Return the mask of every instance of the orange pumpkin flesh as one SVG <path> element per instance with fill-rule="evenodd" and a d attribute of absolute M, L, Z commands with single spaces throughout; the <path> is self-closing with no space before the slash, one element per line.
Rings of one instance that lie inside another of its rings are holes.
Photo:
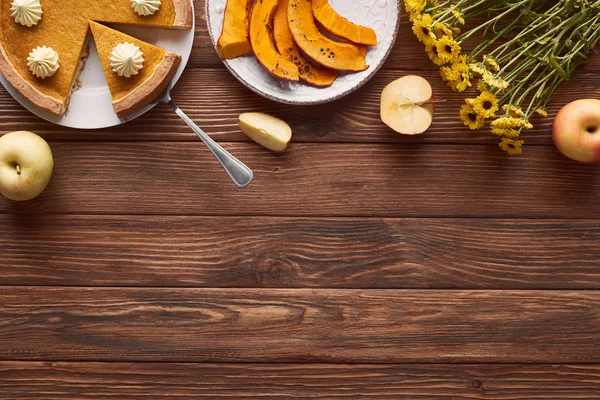
<path fill-rule="evenodd" d="M 312 0 L 312 9 L 314 17 L 321 25 L 325 30 L 335 35 L 348 40 L 354 43 L 370 46 L 375 46 L 377 43 L 377 36 L 373 29 L 355 24 L 340 15 L 332 8 L 327 0 Z"/>
<path fill-rule="evenodd" d="M 342 71 L 362 71 L 368 68 L 365 61 L 366 47 L 333 41 L 325 36 L 317 29 L 312 12 L 312 7 L 311 0 L 289 0 L 288 9 L 288 23 L 294 39 L 299 48 L 312 60 L 325 67 Z"/>
<path fill-rule="evenodd" d="M 259 63 L 272 75 L 280 79 L 291 81 L 299 81 L 299 74 L 297 66 L 283 56 L 276 50 L 272 35 L 273 31 L 273 18 L 280 0 L 257 0 L 252 10 L 250 28 L 250 39 L 253 50 Z"/>
<path fill-rule="evenodd" d="M 249 37 L 249 10 L 251 0 L 228 0 L 225 9 L 222 32 L 217 43 L 217 52 L 222 59 L 233 59 L 251 53 L 252 49 Z"/>
<path fill-rule="evenodd" d="M 302 56 L 295 42 L 288 25 L 287 13 L 288 5 L 288 0 L 281 0 L 273 19 L 273 34 L 276 46 L 279 52 L 282 56 L 296 65 L 298 69 L 300 79 L 310 85 L 318 87 L 327 87 L 332 85 L 338 74 L 337 71 L 320 67 L 312 64 Z"/>

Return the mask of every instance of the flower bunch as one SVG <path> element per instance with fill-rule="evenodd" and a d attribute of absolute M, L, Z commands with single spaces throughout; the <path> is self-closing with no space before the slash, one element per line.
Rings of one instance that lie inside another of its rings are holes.
<path fill-rule="evenodd" d="M 460 110 L 460 116 L 465 125 L 473 130 L 489 127 L 492 134 L 500 138 L 500 147 L 511 155 L 521 154 L 524 141 L 520 140 L 522 132 L 533 128 L 531 120 L 534 115 L 547 116 L 546 107 L 556 89 L 573 74 L 577 66 L 587 61 L 589 55 L 600 40 L 600 0 L 460 0 L 448 1 L 428 0 L 405 0 L 405 5 L 413 25 L 413 33 L 425 45 L 425 50 L 432 62 L 439 66 L 442 79 L 455 91 L 463 92 L 473 86 L 477 87 L 478 96 L 465 99 L 465 103 Z M 480 41 L 468 54 L 463 49 L 468 41 Z M 480 22 L 469 29 L 469 21 Z"/>

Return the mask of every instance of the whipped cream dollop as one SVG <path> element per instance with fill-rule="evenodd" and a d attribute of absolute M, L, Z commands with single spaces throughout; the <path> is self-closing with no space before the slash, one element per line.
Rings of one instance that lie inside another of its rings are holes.
<path fill-rule="evenodd" d="M 57 52 L 50 47 L 42 46 L 34 49 L 29 53 L 29 57 L 27 59 L 30 70 L 36 76 L 43 79 L 54 75 L 59 68 L 59 57 Z"/>
<path fill-rule="evenodd" d="M 142 16 L 152 15 L 157 11 L 158 11 L 161 5 L 161 0 L 131 0 L 131 5 L 136 13 Z"/>
<path fill-rule="evenodd" d="M 15 20 L 15 22 L 25 26 L 30 27 L 37 24 L 41 19 L 43 11 L 39 0 L 13 0 L 10 10 L 11 11 L 11 15 Z"/>
<path fill-rule="evenodd" d="M 139 71 L 143 68 L 143 64 L 144 60 L 143 55 L 139 47 L 131 43 L 120 43 L 112 51 L 109 58 L 111 69 L 120 76 L 124 76 L 128 78 L 133 75 L 137 75 Z"/>

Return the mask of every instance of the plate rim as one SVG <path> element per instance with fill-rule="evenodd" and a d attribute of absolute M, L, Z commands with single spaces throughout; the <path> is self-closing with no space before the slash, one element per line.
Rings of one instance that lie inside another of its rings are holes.
<path fill-rule="evenodd" d="M 395 25 L 393 31 L 393 35 L 389 45 L 379 63 L 361 80 L 342 92 L 332 97 L 315 100 L 291 100 L 285 99 L 263 92 L 242 78 L 231 66 L 226 60 L 219 58 L 232 75 L 247 88 L 265 98 L 269 100 L 283 104 L 303 106 L 311 106 L 329 103 L 338 100 L 351 94 L 358 90 L 371 80 L 383 66 L 389 57 L 395 45 L 399 32 L 401 21 L 401 7 L 400 0 L 392 0 L 397 2 L 398 6 L 398 11 Z M 209 7 L 210 2 L 215 0 L 205 0 L 205 17 L 207 25 L 207 29 L 211 40 L 213 49 L 216 54 L 216 39 L 212 33 L 210 12 Z"/>
<path fill-rule="evenodd" d="M 62 122 L 65 117 L 58 117 L 45 111 L 33 103 L 19 92 L 1 73 L 0 76 L 0 82 L 8 94 L 18 103 L 29 112 L 46 121 L 56 125 L 68 128 L 83 130 L 93 130 L 110 128 L 122 125 L 138 118 L 150 111 L 158 104 L 156 103 L 151 103 L 131 115 L 124 118 L 119 118 L 114 122 L 104 123 L 92 126 L 79 126 Z M 176 85 L 187 67 L 191 54 L 195 40 L 195 34 L 196 20 L 194 4 L 194 0 L 189 0 L 192 6 L 192 26 L 189 31 L 192 32 L 192 38 L 189 49 L 184 56 L 185 62 L 181 64 L 182 68 L 178 70 L 172 80 L 172 86 Z"/>

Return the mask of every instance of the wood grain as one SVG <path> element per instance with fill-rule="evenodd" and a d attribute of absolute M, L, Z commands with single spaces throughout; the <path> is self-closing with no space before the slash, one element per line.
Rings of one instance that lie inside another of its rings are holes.
<path fill-rule="evenodd" d="M 0 248 L 4 250 L 0 262 L 0 285 L 133 286 L 320 288 L 356 288 L 589 289 L 599 289 L 600 225 L 599 220 L 567 220 L 407 219 L 257 218 L 125 216 L 51 216 L 23 217 L 9 214 L 0 216 Z"/>
<path fill-rule="evenodd" d="M 339 101 L 324 105 L 307 107 L 292 107 L 272 102 L 261 97 L 242 86 L 225 68 L 191 68 L 186 71 L 180 83 L 173 91 L 173 97 L 181 108 L 210 135 L 222 142 L 249 141 L 238 127 L 238 117 L 241 112 L 258 111 L 271 113 L 287 121 L 293 127 L 293 143 L 415 143 L 424 144 L 447 143 L 478 143 L 496 146 L 499 140 L 487 130 L 469 131 L 459 119 L 458 112 L 467 95 L 452 92 L 441 80 L 437 71 L 421 72 L 433 85 L 437 98 L 449 101 L 436 105 L 436 116 L 433 125 L 426 134 L 413 137 L 398 135 L 382 123 L 379 116 L 380 94 L 386 84 L 403 75 L 419 72 L 408 68 L 398 71 L 384 70 L 379 72 L 373 80 L 357 92 Z M 85 131 L 68 129 L 45 122 L 26 111 L 5 92 L 0 92 L 0 112 L 4 116 L 0 122 L 0 132 L 28 129 L 50 139 L 71 140 L 159 141 L 172 140 L 197 142 L 197 138 L 183 122 L 167 106 L 159 106 L 145 116 L 113 129 Z M 600 88 L 597 83 L 600 75 L 579 73 L 573 81 L 562 87 L 549 107 L 550 116 L 546 118 L 534 117 L 536 129 L 523 135 L 528 144 L 552 145 L 551 128 L 553 118 L 560 108 L 572 100 L 581 98 L 584 92 L 586 96 L 600 98 Z"/>
<path fill-rule="evenodd" d="M 319 364 L 290 365 L 280 364 L 196 364 L 160 363 L 0 362 L 0 388 L 4 399 L 43 399 L 47 400 L 78 399 L 152 399 L 216 398 L 335 399 L 462 400 L 571 400 L 596 400 L 600 395 L 600 367 L 596 365 L 433 365 L 416 364 L 402 365 L 341 365 Z"/>
<path fill-rule="evenodd" d="M 216 362 L 447 363 L 562 363 L 600 363 L 600 292 L 534 291 L 433 291 L 257 289 L 75 288 L 5 287 L 0 294 L 0 360 L 54 360 Z"/>
<path fill-rule="evenodd" d="M 257 178 L 248 189 L 240 190 L 230 183 L 218 164 L 200 142 L 192 146 L 163 142 L 159 143 L 52 143 L 57 168 L 48 189 L 36 200 L 23 204 L 0 199 L 0 213 L 28 214 L 34 212 L 80 214 L 118 214 L 320 216 L 449 217 L 600 218 L 600 186 L 597 166 L 577 164 L 561 156 L 556 149 L 549 147 L 529 147 L 524 157 L 509 157 L 491 146 L 454 146 L 346 145 L 300 144 L 292 146 L 284 154 L 274 154 L 250 143 L 228 144 L 227 148 L 254 169 Z"/>
<path fill-rule="evenodd" d="M 487 132 L 468 132 L 455 114 L 464 97 L 446 88 L 404 19 L 396 48 L 380 73 L 362 89 L 340 101 L 317 107 L 289 107 L 262 99 L 235 80 L 217 57 L 207 33 L 203 0 L 196 0 L 196 39 L 188 67 L 172 97 L 198 124 L 256 171 L 256 182 L 243 192 L 232 187 L 214 160 L 184 124 L 166 106 L 111 130 L 77 131 L 48 124 L 22 108 L 5 91 L 0 91 L 0 132 L 28 129 L 49 139 L 56 159 L 55 175 L 47 191 L 35 201 L 16 204 L 0 198 L 0 361 L 0 398 L 9 399 L 305 398 L 553 400 L 600 399 L 600 292 L 582 292 L 575 289 L 600 289 L 598 268 L 600 231 L 598 167 L 574 164 L 557 154 L 550 137 L 552 118 L 564 103 L 583 97 L 599 97 L 600 56 L 596 56 L 556 95 L 547 120 L 536 119 L 536 129 L 526 135 L 526 154 L 518 159 L 503 155 Z M 432 83 L 438 99 L 448 100 L 437 107 L 435 123 L 426 135 L 408 138 L 393 134 L 379 119 L 379 95 L 386 84 L 404 74 L 422 74 Z M 266 111 L 292 123 L 293 143 L 285 154 L 272 154 L 249 142 L 236 125 L 239 112 Z"/>

